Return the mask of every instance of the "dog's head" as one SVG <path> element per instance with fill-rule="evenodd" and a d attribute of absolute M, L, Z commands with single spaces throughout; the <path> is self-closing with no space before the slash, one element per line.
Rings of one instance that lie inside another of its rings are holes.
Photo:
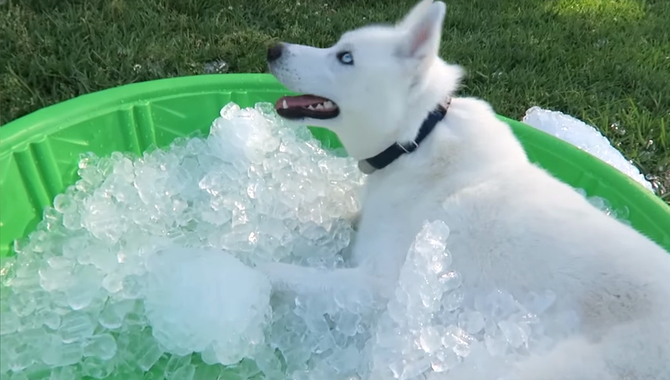
<path fill-rule="evenodd" d="M 408 141 L 414 138 L 422 119 L 445 97 L 455 91 L 461 76 L 460 67 L 445 64 L 438 56 L 441 33 L 446 7 L 441 1 L 423 0 L 415 6 L 405 18 L 396 25 L 372 25 L 345 33 L 335 45 L 325 49 L 286 43 L 277 44 L 269 49 L 267 57 L 271 73 L 291 91 L 305 95 L 280 98 L 276 104 L 277 113 L 283 117 L 330 129 L 338 135 L 350 155 L 360 159 L 374 156 L 396 141 Z"/>

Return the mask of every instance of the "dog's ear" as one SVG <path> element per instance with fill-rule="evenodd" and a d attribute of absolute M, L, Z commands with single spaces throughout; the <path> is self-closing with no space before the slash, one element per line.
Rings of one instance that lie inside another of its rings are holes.
<path fill-rule="evenodd" d="M 416 21 L 422 17 L 426 10 L 433 2 L 433 0 L 421 0 L 409 11 L 401 21 L 397 23 L 396 27 L 403 29 L 408 29 L 412 25 L 416 23 Z"/>
<path fill-rule="evenodd" d="M 397 26 L 404 35 L 399 48 L 399 52 L 402 56 L 422 61 L 437 55 L 439 49 L 442 27 L 446 11 L 446 6 L 442 1 L 423 0 L 415 6 L 405 18 Z"/>

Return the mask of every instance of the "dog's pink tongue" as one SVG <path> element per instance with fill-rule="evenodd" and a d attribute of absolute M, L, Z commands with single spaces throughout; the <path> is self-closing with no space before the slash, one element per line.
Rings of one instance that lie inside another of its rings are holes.
<path fill-rule="evenodd" d="M 278 99 L 275 105 L 276 109 L 282 108 L 287 109 L 285 108 L 307 107 L 311 105 L 314 105 L 328 101 L 328 99 L 312 95 L 301 95 L 297 96 L 288 96 Z"/>

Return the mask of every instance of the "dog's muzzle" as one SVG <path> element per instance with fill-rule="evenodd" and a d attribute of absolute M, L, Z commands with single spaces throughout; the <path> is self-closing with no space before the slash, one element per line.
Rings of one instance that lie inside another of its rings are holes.
<path fill-rule="evenodd" d="M 284 49 L 284 44 L 280 42 L 281 43 L 277 43 L 270 47 L 267 51 L 267 63 L 271 63 L 275 61 L 281 57 Z"/>

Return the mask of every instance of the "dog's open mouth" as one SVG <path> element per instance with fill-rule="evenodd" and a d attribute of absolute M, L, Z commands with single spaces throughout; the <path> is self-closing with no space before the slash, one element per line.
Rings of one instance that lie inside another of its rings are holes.
<path fill-rule="evenodd" d="M 300 95 L 298 96 L 288 96 L 280 98 L 275 105 L 275 109 L 280 116 L 289 119 L 298 119 L 307 117 L 315 119 L 330 119 L 339 116 L 339 109 L 336 103 L 326 98 L 313 95 Z"/>

